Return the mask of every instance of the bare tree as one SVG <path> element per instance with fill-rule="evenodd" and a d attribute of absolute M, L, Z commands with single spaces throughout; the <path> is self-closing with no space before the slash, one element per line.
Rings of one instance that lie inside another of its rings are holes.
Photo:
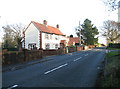
<path fill-rule="evenodd" d="M 3 28 L 5 33 L 3 38 L 4 42 L 4 43 L 6 46 L 6 47 L 10 48 L 8 47 L 13 47 L 17 46 L 19 49 L 21 45 L 21 40 L 23 39 L 23 35 L 22 34 L 25 28 L 26 27 L 22 24 L 21 23 L 17 24 L 13 25 L 14 24 L 5 26 L 1 27 Z"/>
<path fill-rule="evenodd" d="M 116 41 L 119 37 L 120 35 L 118 33 L 118 23 L 114 21 L 108 20 L 109 21 L 104 21 L 102 31 L 102 36 L 106 37 L 107 43 L 108 45 L 108 43 Z"/>
<path fill-rule="evenodd" d="M 108 11 L 113 11 L 117 9 L 118 8 L 118 4 L 119 0 L 102 0 L 107 7 L 109 8 Z"/>

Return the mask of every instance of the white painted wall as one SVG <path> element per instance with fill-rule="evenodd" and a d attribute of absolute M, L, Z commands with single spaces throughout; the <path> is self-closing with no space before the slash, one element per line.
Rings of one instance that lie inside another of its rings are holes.
<path fill-rule="evenodd" d="M 118 21 L 120 24 L 120 0 L 119 2 L 118 5 L 119 3 L 118 8 Z"/>
<path fill-rule="evenodd" d="M 118 7 L 118 24 L 119 22 L 118 28 L 119 32 L 117 33 L 120 34 L 120 2 L 119 0 Z M 118 41 L 120 44 L 120 38 L 119 36 Z"/>
<path fill-rule="evenodd" d="M 40 41 L 39 43 L 40 37 L 40 32 L 35 26 L 32 22 L 29 27 L 27 29 L 25 33 L 25 48 L 28 49 L 28 44 L 32 43 L 36 43 L 36 46 L 39 50 L 40 46 Z M 56 49 L 55 46 L 57 44 L 58 44 L 58 48 L 60 48 L 60 44 L 61 40 L 66 40 L 68 39 L 64 36 L 53 34 L 51 34 L 47 33 L 49 35 L 49 39 L 46 39 L 45 36 L 46 33 L 44 33 L 42 31 L 42 48 L 45 49 L 46 49 L 45 45 L 49 43 L 50 45 L 50 49 Z M 52 39 L 50 39 L 50 34 L 52 37 Z M 55 39 L 57 36 L 58 39 L 57 40 Z"/>
<path fill-rule="evenodd" d="M 60 44 L 61 40 L 66 40 L 66 37 L 60 35 L 52 34 L 52 39 L 46 39 L 45 36 L 46 33 L 42 33 L 42 48 L 45 49 L 45 44 L 49 44 L 48 43 L 50 44 L 50 49 L 55 49 L 55 45 L 58 44 L 58 48 L 60 48 Z M 55 39 L 57 36 L 58 39 L 57 40 Z M 50 36 L 50 34 L 48 35 Z M 49 37 L 49 38 L 50 38 L 51 37 Z"/>
<path fill-rule="evenodd" d="M 40 34 L 39 30 L 35 27 L 33 23 L 32 22 L 26 31 L 25 34 L 25 48 L 28 49 L 28 44 L 32 43 L 36 43 L 36 47 L 39 49 L 40 48 L 40 44 L 39 39 L 40 39 L 39 34 Z"/>
<path fill-rule="evenodd" d="M 120 24 L 120 8 L 118 8 L 118 21 Z"/>

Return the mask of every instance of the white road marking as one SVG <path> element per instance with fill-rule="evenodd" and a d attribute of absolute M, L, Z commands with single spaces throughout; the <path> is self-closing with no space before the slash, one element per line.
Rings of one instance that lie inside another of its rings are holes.
<path fill-rule="evenodd" d="M 88 56 L 88 54 L 84 55 L 87 56 Z"/>
<path fill-rule="evenodd" d="M 66 64 L 68 63 L 64 64 L 60 66 L 48 71 L 43 74 L 47 74 L 54 71 L 63 67 L 69 64 Z"/>
<path fill-rule="evenodd" d="M 6 89 L 11 89 L 19 86 L 17 85 L 15 85 L 9 88 Z"/>
<path fill-rule="evenodd" d="M 82 57 L 75 59 L 74 62 L 82 58 Z"/>

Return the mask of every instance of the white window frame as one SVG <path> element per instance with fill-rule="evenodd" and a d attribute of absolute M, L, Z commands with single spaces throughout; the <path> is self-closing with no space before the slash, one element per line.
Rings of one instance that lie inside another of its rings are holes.
<path fill-rule="evenodd" d="M 58 49 L 58 44 L 55 44 L 55 49 Z"/>
<path fill-rule="evenodd" d="M 49 36 L 46 32 L 45 37 L 47 39 L 49 39 Z"/>
<path fill-rule="evenodd" d="M 49 43 L 45 45 L 46 49 L 50 49 L 50 44 Z"/>

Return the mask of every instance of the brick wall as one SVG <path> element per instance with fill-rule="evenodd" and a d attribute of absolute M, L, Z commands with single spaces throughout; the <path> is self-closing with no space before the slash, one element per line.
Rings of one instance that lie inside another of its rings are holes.
<path fill-rule="evenodd" d="M 10 52 L 2 53 L 2 64 L 4 65 L 13 64 L 25 62 L 29 61 L 34 60 L 40 59 L 46 56 L 55 55 L 65 54 L 64 50 L 63 49 L 60 49 L 56 50 L 42 50 L 30 51 L 16 52 Z"/>
<path fill-rule="evenodd" d="M 79 51 L 86 50 L 85 46 L 80 46 L 82 47 L 67 47 L 62 49 L 54 50 L 38 50 L 30 51 L 16 52 L 10 52 L 2 53 L 2 63 L 3 65 L 12 64 L 20 63 L 29 61 L 34 60 L 40 59 L 46 56 L 54 55 L 58 55 L 74 52 Z M 96 47 L 92 45 L 93 46 L 89 46 L 92 48 Z M 88 46 L 87 47 L 88 49 Z"/>
<path fill-rule="evenodd" d="M 40 50 L 36 50 L 38 51 L 30 51 L 16 52 L 12 52 L 2 53 L 2 64 L 4 65 L 8 64 L 12 64 L 21 63 L 27 61 L 34 60 L 42 58 L 42 51 Z"/>
<path fill-rule="evenodd" d="M 81 47 L 77 46 L 75 47 L 68 47 L 68 51 L 69 53 L 79 51 L 85 50 L 85 47 L 83 46 L 79 46 Z"/>
<path fill-rule="evenodd" d="M 77 51 L 81 51 L 84 50 L 84 46 L 80 47 L 77 47 Z"/>
<path fill-rule="evenodd" d="M 47 56 L 54 55 L 58 55 L 58 50 L 43 50 L 43 56 Z"/>
<path fill-rule="evenodd" d="M 75 52 L 77 51 L 77 47 L 68 47 L 68 53 Z"/>

